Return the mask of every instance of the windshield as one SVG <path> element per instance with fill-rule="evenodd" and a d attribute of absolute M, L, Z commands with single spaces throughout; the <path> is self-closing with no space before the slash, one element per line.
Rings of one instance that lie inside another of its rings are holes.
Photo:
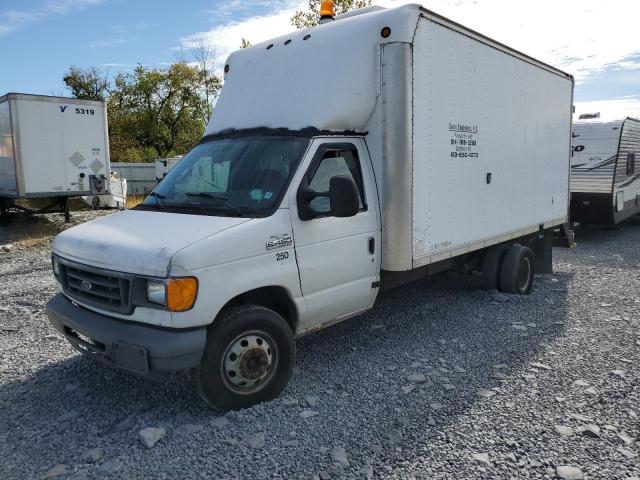
<path fill-rule="evenodd" d="M 143 203 L 142 207 L 171 211 L 186 211 L 211 215 L 258 216 L 270 214 L 276 208 L 285 188 L 308 144 L 308 139 L 293 137 L 244 137 L 215 139 L 199 145 L 189 152 L 167 175 Z"/>

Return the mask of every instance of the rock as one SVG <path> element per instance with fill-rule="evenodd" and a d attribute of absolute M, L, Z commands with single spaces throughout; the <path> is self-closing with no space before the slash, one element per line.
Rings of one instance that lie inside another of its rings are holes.
<path fill-rule="evenodd" d="M 70 393 L 77 391 L 79 388 L 79 384 L 75 383 L 70 383 L 65 386 L 65 392 Z"/>
<path fill-rule="evenodd" d="M 298 447 L 299 445 L 299 441 L 297 440 L 286 440 L 288 441 L 283 441 L 282 444 L 283 447 Z"/>
<path fill-rule="evenodd" d="M 103 449 L 98 447 L 99 448 L 94 448 L 89 450 L 84 454 L 83 459 L 85 462 L 90 463 L 95 463 L 102 459 L 104 456 L 104 451 Z"/>
<path fill-rule="evenodd" d="M 490 398 L 495 395 L 496 392 L 486 389 L 481 389 L 477 391 L 478 396 L 479 396 L 483 398 Z"/>
<path fill-rule="evenodd" d="M 1 246 L 2 251 L 6 252 L 10 252 L 13 248 L 13 245 L 11 244 L 6 244 Z"/>
<path fill-rule="evenodd" d="M 48 470 L 45 476 L 45 479 L 54 479 L 69 475 L 70 471 L 67 465 L 62 464 L 58 464 Z"/>
<path fill-rule="evenodd" d="M 199 424 L 184 424 L 179 426 L 174 430 L 175 434 L 180 435 L 186 435 L 202 431 L 203 430 L 203 426 Z"/>
<path fill-rule="evenodd" d="M 317 396 L 306 396 L 304 397 L 306 405 L 313 408 L 317 406 L 319 402 L 319 397 Z"/>
<path fill-rule="evenodd" d="M 578 387 L 589 387 L 590 385 L 586 380 L 582 379 L 578 379 L 574 381 L 573 384 Z"/>
<path fill-rule="evenodd" d="M 446 383 L 442 385 L 442 388 L 447 392 L 455 389 L 457 388 L 452 384 L 450 383 Z"/>
<path fill-rule="evenodd" d="M 344 448 L 339 446 L 335 446 L 331 451 L 331 458 L 334 465 L 338 467 L 349 467 L 350 464 L 347 458 L 346 452 Z"/>
<path fill-rule="evenodd" d="M 387 437 L 389 438 L 390 442 L 394 443 L 400 441 L 402 438 L 402 432 L 396 429 L 392 429 L 387 432 Z"/>
<path fill-rule="evenodd" d="M 311 410 L 302 410 L 304 411 L 300 412 L 300 417 L 304 419 L 307 419 L 320 414 L 319 413 L 319 412 Z"/>
<path fill-rule="evenodd" d="M 110 459 L 101 464 L 97 469 L 99 471 L 103 473 L 114 473 L 120 471 L 124 464 L 120 461 L 115 459 Z"/>
<path fill-rule="evenodd" d="M 517 324 L 513 324 L 512 323 L 511 328 L 518 331 L 527 331 L 527 327 L 525 325 Z"/>
<path fill-rule="evenodd" d="M 426 376 L 422 374 L 411 374 L 407 376 L 407 380 L 411 382 L 418 383 L 425 383 L 427 380 Z"/>
<path fill-rule="evenodd" d="M 583 391 L 583 394 L 587 395 L 594 396 L 598 395 L 598 391 L 593 386 L 588 388 Z"/>
<path fill-rule="evenodd" d="M 221 417 L 216 417 L 214 418 L 209 422 L 211 426 L 218 428 L 223 428 L 229 425 L 230 422 L 228 418 L 224 416 L 219 416 Z"/>
<path fill-rule="evenodd" d="M 584 474 L 580 468 L 572 466 L 556 466 L 556 475 L 560 478 L 564 480 L 584 480 Z"/>
<path fill-rule="evenodd" d="M 381 454 L 383 450 L 382 446 L 378 444 L 373 444 L 369 446 L 369 450 L 373 453 L 377 455 Z"/>
<path fill-rule="evenodd" d="M 631 445 L 635 442 L 635 438 L 632 437 L 625 433 L 625 432 L 622 431 L 617 433 L 617 437 L 626 445 Z"/>
<path fill-rule="evenodd" d="M 600 429 L 597 425 L 593 424 L 578 427 L 577 431 L 583 435 L 588 437 L 595 438 L 599 438 L 600 436 Z"/>
<path fill-rule="evenodd" d="M 594 420 L 592 418 L 579 414 L 570 413 L 568 417 L 582 422 L 589 423 L 593 423 Z"/>
<path fill-rule="evenodd" d="M 530 366 L 539 369 L 547 370 L 551 370 L 551 367 L 548 365 L 541 363 L 536 362 L 532 362 L 531 361 Z"/>
<path fill-rule="evenodd" d="M 250 448 L 255 449 L 260 449 L 264 447 L 265 443 L 265 436 L 264 432 L 258 432 L 248 436 L 246 440 Z"/>
<path fill-rule="evenodd" d="M 74 410 L 65 413 L 59 416 L 56 420 L 57 422 L 61 423 L 74 420 L 78 417 L 79 417 L 79 412 L 78 412 Z"/>
<path fill-rule="evenodd" d="M 410 384 L 409 385 L 405 385 L 401 386 L 401 390 L 404 394 L 408 394 L 413 391 L 416 387 L 416 385 Z"/>
<path fill-rule="evenodd" d="M 331 476 L 325 471 L 320 471 L 318 474 L 318 478 L 321 480 L 330 480 Z"/>
<path fill-rule="evenodd" d="M 166 435 L 166 429 L 161 427 L 159 428 L 151 427 L 147 427 L 139 432 L 139 438 L 142 444 L 147 448 L 151 448 L 161 439 Z"/>
<path fill-rule="evenodd" d="M 417 361 L 413 361 L 409 366 L 409 368 L 421 368 L 423 364 Z"/>
<path fill-rule="evenodd" d="M 369 464 L 365 464 L 367 465 L 364 465 L 360 468 L 359 473 L 363 475 L 368 479 L 372 478 L 373 476 L 373 467 Z"/>
<path fill-rule="evenodd" d="M 495 293 L 491 296 L 491 300 L 492 300 L 499 303 L 505 303 L 509 301 L 510 300 L 509 297 L 503 294 L 498 292 L 499 293 Z"/>
<path fill-rule="evenodd" d="M 434 419 L 430 414 L 427 419 L 427 425 L 433 427 L 437 426 L 436 425 L 436 423 Z"/>
<path fill-rule="evenodd" d="M 567 426 L 559 425 L 554 425 L 555 430 L 561 435 L 567 437 L 573 436 L 575 432 L 574 432 L 573 428 Z"/>
<path fill-rule="evenodd" d="M 286 406 L 298 406 L 299 402 L 298 402 L 297 398 L 291 397 L 286 397 L 282 400 L 282 404 Z"/>
<path fill-rule="evenodd" d="M 628 459 L 632 459 L 638 456 L 638 454 L 629 449 L 622 447 L 618 447 L 618 451 L 624 456 Z"/>
<path fill-rule="evenodd" d="M 429 404 L 429 407 L 433 410 L 437 412 L 443 408 L 443 406 L 441 403 L 437 402 L 433 402 Z"/>
<path fill-rule="evenodd" d="M 517 459 L 514 453 L 509 453 L 505 455 L 505 458 L 512 462 L 513 463 L 517 463 Z"/>
<path fill-rule="evenodd" d="M 116 431 L 122 431 L 127 430 L 133 427 L 135 423 L 137 417 L 137 413 L 132 413 L 124 419 L 118 423 L 115 427 Z"/>
<path fill-rule="evenodd" d="M 473 459 L 479 462 L 489 465 L 491 465 L 491 462 L 488 453 L 474 453 L 472 456 Z"/>
<path fill-rule="evenodd" d="M 617 369 L 619 370 L 613 370 L 610 372 L 611 374 L 616 376 L 622 378 L 625 376 L 626 372 L 627 371 L 623 370 Z"/>
<path fill-rule="evenodd" d="M 454 370 L 455 373 L 466 373 L 466 370 L 464 368 L 457 366 L 455 366 L 453 370 Z"/>

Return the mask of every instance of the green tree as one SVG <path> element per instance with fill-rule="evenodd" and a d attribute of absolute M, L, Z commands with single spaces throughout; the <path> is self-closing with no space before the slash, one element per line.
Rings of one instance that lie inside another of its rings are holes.
<path fill-rule="evenodd" d="M 64 81 L 74 97 L 107 102 L 111 159 L 115 162 L 151 161 L 156 158 L 186 153 L 200 140 L 207 122 L 212 115 L 213 105 L 223 82 L 213 71 L 215 52 L 203 48 L 195 52 L 196 65 L 181 60 L 165 69 L 148 68 L 140 65 L 132 72 L 118 74 L 113 81 L 94 67 L 84 70 L 73 66 L 64 77 Z"/>
<path fill-rule="evenodd" d="M 72 66 L 62 79 L 75 98 L 100 101 L 105 101 L 109 92 L 110 84 L 108 71 L 104 72 L 94 67 L 83 70 L 78 67 Z"/>
<path fill-rule="evenodd" d="M 308 9 L 305 11 L 297 11 L 291 19 L 292 25 L 298 29 L 302 29 L 312 27 L 318 24 L 320 19 L 320 12 L 321 0 L 309 0 L 308 5 Z M 360 8 L 366 7 L 371 5 L 371 0 L 334 0 L 336 15 Z"/>

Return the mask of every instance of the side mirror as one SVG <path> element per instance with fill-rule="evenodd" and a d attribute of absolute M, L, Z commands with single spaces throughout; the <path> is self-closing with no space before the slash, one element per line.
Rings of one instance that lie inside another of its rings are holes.
<path fill-rule="evenodd" d="M 329 192 L 330 204 L 330 212 L 333 217 L 351 217 L 356 215 L 359 210 L 359 196 L 356 184 L 350 176 L 335 176 L 330 179 L 330 188 Z"/>
<path fill-rule="evenodd" d="M 300 220 L 310 220 L 319 216 L 349 217 L 354 216 L 359 212 L 359 194 L 355 182 L 348 176 L 335 176 L 330 179 L 329 192 L 317 192 L 307 187 L 302 186 L 298 191 L 297 198 L 298 212 Z M 326 210 L 318 211 L 311 206 L 313 200 L 320 197 L 330 200 Z"/>

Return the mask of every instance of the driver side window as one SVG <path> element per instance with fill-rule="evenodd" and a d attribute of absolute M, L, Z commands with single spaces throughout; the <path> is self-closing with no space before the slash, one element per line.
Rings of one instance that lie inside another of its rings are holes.
<path fill-rule="evenodd" d="M 357 150 L 355 146 L 351 145 L 346 148 L 329 149 L 325 152 L 317 167 L 314 172 L 309 174 L 309 187 L 316 192 L 328 192 L 331 178 L 335 176 L 347 176 L 351 178 L 357 186 L 359 195 L 359 203 L 360 211 L 366 210 L 366 205 L 361 170 Z M 321 214 L 329 213 L 330 209 L 330 201 L 328 197 L 316 197 L 308 204 L 312 209 Z"/>

